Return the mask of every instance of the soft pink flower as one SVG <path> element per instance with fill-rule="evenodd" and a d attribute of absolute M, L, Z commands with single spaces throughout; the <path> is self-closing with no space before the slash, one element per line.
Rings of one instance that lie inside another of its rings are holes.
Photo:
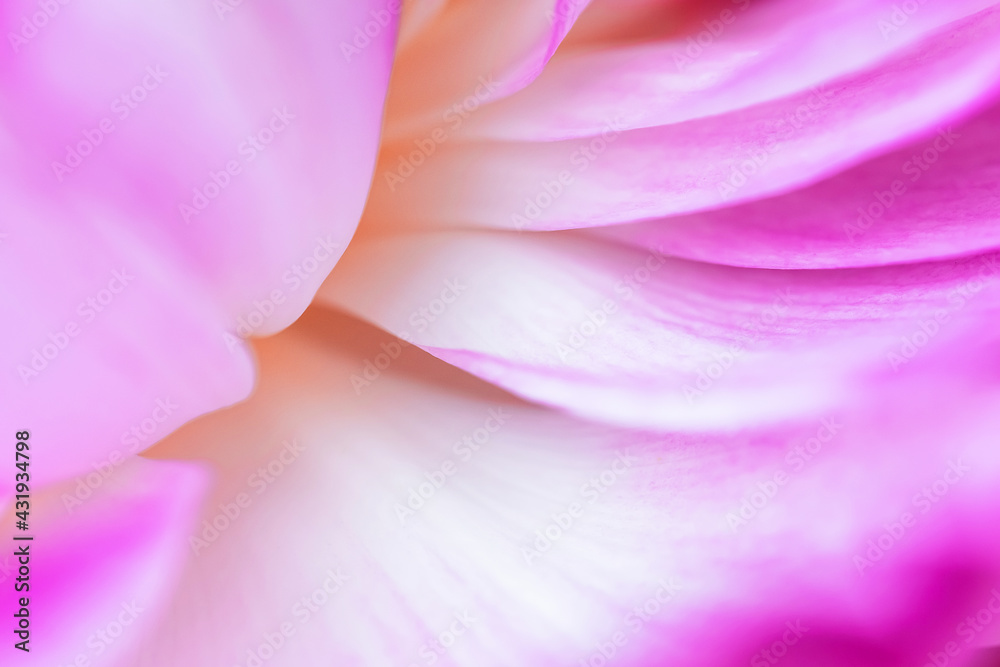
<path fill-rule="evenodd" d="M 400 665 L 809 665 L 962 665 L 1000 641 L 1000 452 L 997 448 L 1000 165 L 1000 12 L 992 1 L 897 2 L 478 0 L 393 3 L 80 2 L 10 4 L 0 14 L 11 48 L 0 61 L 5 307 L 4 425 L 31 430 L 34 624 L 29 664 L 153 666 Z M 4 608 L 16 608 L 13 587 L 4 582 Z M 12 498 L 14 469 L 0 485 Z"/>

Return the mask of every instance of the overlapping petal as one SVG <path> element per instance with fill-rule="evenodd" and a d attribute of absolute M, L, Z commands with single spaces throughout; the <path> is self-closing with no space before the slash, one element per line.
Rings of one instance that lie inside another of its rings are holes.
<path fill-rule="evenodd" d="M 393 92 L 387 111 L 387 132 L 389 136 L 412 130 L 417 131 L 441 122 L 451 108 L 459 109 L 466 103 L 478 106 L 521 90 L 538 76 L 590 0 L 470 0 L 441 6 L 407 7 L 408 26 L 394 63 Z"/>
<path fill-rule="evenodd" d="M 821 86 L 725 113 L 699 116 L 680 122 L 632 130 L 615 115 L 603 119 L 599 133 L 561 142 L 464 140 L 456 134 L 469 120 L 457 116 L 451 125 L 383 147 L 368 212 L 372 225 L 391 229 L 414 225 L 429 227 L 470 226 L 544 230 L 599 226 L 719 208 L 804 187 L 874 156 L 933 134 L 971 115 L 994 99 L 1000 66 L 994 46 L 1000 30 L 1000 13 L 993 7 L 947 25 L 900 49 L 868 68 L 856 70 Z"/>
<path fill-rule="evenodd" d="M 198 552 L 177 591 L 169 621 L 141 655 L 142 665 L 299 665 L 319 661 L 371 665 L 566 665 L 612 652 L 619 665 L 683 664 L 697 666 L 746 664 L 786 638 L 784 665 L 910 665 L 953 640 L 962 646 L 961 664 L 984 638 L 980 631 L 967 640 L 962 618 L 990 604 L 996 582 L 997 537 L 979 526 L 995 519 L 996 478 L 1000 464 L 993 442 L 996 364 L 940 384 L 929 371 L 941 364 L 969 366 L 965 357 L 928 355 L 874 391 L 858 393 L 834 414 L 724 438 L 670 436 L 595 427 L 516 400 L 390 337 L 337 316 L 314 309 L 288 331 L 261 343 L 262 383 L 252 401 L 191 424 L 156 447 L 155 456 L 208 458 L 219 468 L 221 482 L 191 543 Z M 995 354 L 997 337 L 979 332 L 964 339 L 967 351 Z M 874 556 L 868 540 L 884 546 Z"/>
<path fill-rule="evenodd" d="M 936 136 L 874 159 L 807 188 L 729 208 L 633 224 L 601 228 L 594 231 L 617 240 L 680 257 L 738 266 L 787 269 L 823 269 L 926 261 L 990 251 L 1000 246 L 1000 142 L 1000 107 L 995 106 L 964 124 L 946 127 Z"/>
<path fill-rule="evenodd" d="M 395 15 L 380 25 L 365 50 L 348 61 L 338 44 L 352 39 L 355 25 L 364 29 L 377 2 L 286 3 L 96 1 L 76 4 L 11 1 L 0 10 L 0 30 L 10 43 L 0 58 L 0 164 L 2 212 L 0 279 L 4 286 L 4 416 L 35 427 L 50 445 L 38 451 L 38 479 L 49 482 L 86 469 L 112 454 L 137 452 L 188 419 L 244 397 L 252 385 L 251 363 L 238 338 L 280 330 L 302 312 L 354 232 L 370 182 L 395 33 Z"/>
<path fill-rule="evenodd" d="M 158 443 L 148 457 L 213 463 L 220 480 L 195 526 L 190 519 L 204 480 L 198 465 L 130 458 L 192 418 L 245 396 L 254 378 L 252 354 L 238 338 L 278 332 L 301 313 L 351 237 L 371 177 L 399 2 L 269 5 L 102 1 L 87 6 L 17 3 L 0 11 L 13 55 L 0 59 L 0 114 L 1 278 L 16 286 L 2 305 L 20 318 L 5 341 L 7 411 L 50 447 L 38 449 L 39 511 L 38 601 L 53 611 L 38 624 L 39 660 L 135 666 L 387 665 L 759 665 L 913 665 L 939 654 L 964 665 L 1000 631 L 969 622 L 1000 603 L 1000 540 L 984 527 L 1000 520 L 997 367 L 996 147 L 999 10 L 985 0 L 925 5 L 896 17 L 896 3 L 850 1 L 819 7 L 756 1 L 734 22 L 709 23 L 720 5 L 632 0 L 605 26 L 611 4 L 598 0 L 570 34 L 587 0 L 436 2 L 408 7 L 376 178 L 364 225 L 307 314 L 292 328 L 257 344 L 263 376 L 250 401 L 196 420 Z M 143 619 L 98 652 L 94 635 L 139 606 Z M 714 36 L 693 61 L 678 65 L 698 24 Z M 900 191 L 908 163 L 920 173 Z"/>
<path fill-rule="evenodd" d="M 861 387 L 890 376 L 925 347 L 946 346 L 955 334 L 996 321 L 1000 275 L 995 254 L 929 264 L 834 271 L 784 271 L 750 270 L 685 261 L 615 244 L 577 231 L 538 235 L 506 232 L 454 233 L 443 232 L 357 238 L 318 296 L 427 349 L 436 356 L 522 396 L 587 417 L 635 427 L 671 429 L 731 428 L 828 410 Z"/>
<path fill-rule="evenodd" d="M 20 609 L 19 598 L 27 598 L 29 631 L 25 654 L 12 646 L 23 639 L 10 630 L 4 647 L 5 663 L 49 667 L 56 665 L 89 665 L 99 667 L 136 664 L 129 657 L 159 622 L 188 556 L 183 539 L 194 527 L 208 482 L 207 470 L 193 463 L 153 462 L 137 457 L 81 478 L 42 490 L 33 486 L 27 531 L 16 531 L 17 536 L 32 536 L 32 541 L 6 541 L 0 561 L 0 579 L 3 583 L 0 599 L 9 620 Z M 49 445 L 37 430 L 28 438 L 32 454 Z M 14 526 L 14 503 L 5 501 L 4 525 Z M 16 552 L 27 549 L 27 556 Z"/>
<path fill-rule="evenodd" d="M 661 38 L 603 44 L 599 42 L 561 50 L 534 84 L 518 95 L 496 102 L 470 118 L 462 129 L 462 136 L 549 141 L 599 135 L 611 117 L 624 129 L 650 127 L 728 113 L 809 90 L 874 66 L 902 49 L 925 40 L 945 26 L 996 4 L 993 0 L 927 4 L 905 12 L 896 1 L 847 0 L 819 5 L 785 0 L 760 3 L 749 0 L 736 0 L 689 8 L 696 16 L 677 22 L 673 32 Z"/>

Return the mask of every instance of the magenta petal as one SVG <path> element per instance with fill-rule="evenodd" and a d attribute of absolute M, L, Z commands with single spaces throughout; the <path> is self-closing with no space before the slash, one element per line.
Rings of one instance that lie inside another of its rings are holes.
<path fill-rule="evenodd" d="M 320 292 L 320 298 L 356 314 L 470 372 L 522 396 L 569 410 L 581 416 L 635 427 L 665 429 L 726 429 L 826 411 L 862 386 L 894 374 L 917 354 L 913 338 L 924 348 L 946 347 L 952 338 L 997 316 L 1000 269 L 993 254 L 953 262 L 835 271 L 767 271 L 715 266 L 675 259 L 636 249 L 622 248 L 579 232 L 516 235 L 508 232 L 405 234 L 356 240 Z"/>
<path fill-rule="evenodd" d="M 904 14 L 895 0 L 843 0 L 820 4 L 786 0 L 765 2 L 735 1 L 697 8 L 699 17 L 662 39 L 563 48 L 534 84 L 521 93 L 494 104 L 470 117 L 462 129 L 463 135 L 514 140 L 559 140 L 600 134 L 609 119 L 615 117 L 623 129 L 650 127 L 729 113 L 799 93 L 874 66 L 904 48 L 924 41 L 941 27 L 996 4 L 995 0 L 964 0 L 960 2 L 921 4 L 919 11 Z"/>
<path fill-rule="evenodd" d="M 603 236 L 680 257 L 739 266 L 786 269 L 818 269 L 878 265 L 931 260 L 989 251 L 1000 246 L 1000 141 L 1000 107 L 995 106 L 965 124 L 945 127 L 939 133 L 808 187 L 779 196 L 707 212 L 593 230 Z"/>
<path fill-rule="evenodd" d="M 16 322 L 3 330 L 5 416 L 39 432 L 49 444 L 38 452 L 38 480 L 50 482 L 95 466 L 112 455 L 139 451 L 187 420 L 248 395 L 253 369 L 240 337 L 277 332 L 300 315 L 352 236 L 370 183 L 395 34 L 393 15 L 361 53 L 344 53 L 355 25 L 364 25 L 379 2 L 210 3 L 192 0 L 144 2 L 98 0 L 64 6 L 44 27 L 0 54 L 0 131 L 3 215 L 0 278 L 5 286 L 2 307 Z M 18 0 L 0 9 L 2 34 L 22 34 L 21 18 L 38 10 L 37 3 Z"/>
<path fill-rule="evenodd" d="M 56 665 L 133 665 L 129 657 L 159 623 L 188 554 L 185 540 L 199 512 L 207 480 L 206 470 L 191 463 L 155 462 L 135 457 L 107 477 L 99 474 L 32 493 L 29 530 L 17 534 L 34 536 L 32 541 L 7 542 L 0 560 L 0 579 L 4 580 L 0 596 L 6 616 L 15 612 L 20 594 L 28 597 L 31 631 L 27 664 L 49 667 Z M 13 590 L 21 556 L 13 556 L 14 549 L 27 547 L 30 572 L 26 589 Z M 35 453 L 49 445 L 39 433 L 33 432 L 29 441 Z M 14 653 L 10 630 L 3 650 L 7 657 Z M 20 664 L 16 657 L 5 659 L 5 664 Z M 6 514 L 12 526 L 14 515 Z"/>
<path fill-rule="evenodd" d="M 994 44 L 1000 36 L 1000 10 L 990 9 L 951 24 L 871 68 L 809 90 L 733 112 L 644 129 L 628 130 L 613 117 L 605 118 L 601 133 L 582 139 L 551 142 L 495 142 L 483 140 L 445 142 L 418 168 L 411 168 L 415 151 L 412 141 L 385 147 L 368 212 L 375 225 L 480 226 L 536 230 L 588 227 L 719 208 L 788 191 L 818 181 L 866 159 L 956 123 L 994 98 L 1000 67 Z"/>

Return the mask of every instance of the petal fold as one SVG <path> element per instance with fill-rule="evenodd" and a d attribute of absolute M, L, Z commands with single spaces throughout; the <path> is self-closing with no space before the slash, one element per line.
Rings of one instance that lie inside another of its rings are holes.
<path fill-rule="evenodd" d="M 521 396 L 595 419 L 633 427 L 675 430 L 731 429 L 824 411 L 865 384 L 895 373 L 927 348 L 946 348 L 953 336 L 991 321 L 997 314 L 1000 274 L 995 253 L 938 263 L 833 271 L 777 271 L 742 269 L 686 261 L 635 248 L 625 248 L 577 231 L 541 235 L 504 232 L 439 233 L 358 238 L 322 289 L 318 298 L 366 319 L 445 360 Z"/>
<path fill-rule="evenodd" d="M 943 128 L 936 135 L 874 159 L 807 188 L 729 208 L 645 222 L 596 229 L 594 233 L 648 249 L 657 248 L 670 255 L 735 266 L 786 269 L 822 269 L 918 262 L 987 252 L 1000 246 L 1000 145 L 1000 107 L 995 106 L 964 124 Z"/>
<path fill-rule="evenodd" d="M 726 113 L 699 116 L 680 122 L 632 130 L 618 114 L 601 119 L 599 131 L 582 138 L 559 141 L 499 141 L 415 136 L 383 147 L 367 215 L 374 227 L 390 229 L 416 225 L 426 227 L 489 227 L 537 231 L 610 225 L 721 208 L 802 188 L 885 152 L 927 138 L 983 109 L 995 98 L 1000 71 L 995 44 L 1000 35 L 1000 11 L 992 7 L 943 27 L 874 65 L 814 88 Z M 627 106 L 614 107 L 627 117 Z"/>

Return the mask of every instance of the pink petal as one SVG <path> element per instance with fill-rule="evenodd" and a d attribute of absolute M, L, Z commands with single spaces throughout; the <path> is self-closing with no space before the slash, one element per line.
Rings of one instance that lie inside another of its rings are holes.
<path fill-rule="evenodd" d="M 32 535 L 34 540 L 11 542 L 8 536 L 0 560 L 0 577 L 3 581 L 1 597 L 9 627 L 22 595 L 27 597 L 30 623 L 29 652 L 22 655 L 11 646 L 17 640 L 8 628 L 4 649 L 5 664 L 58 665 L 135 665 L 128 657 L 159 622 L 187 555 L 183 542 L 199 512 L 207 480 L 204 468 L 189 463 L 155 462 L 134 458 L 104 476 L 98 473 L 43 490 L 32 483 L 28 532 L 15 531 L 19 536 Z M 32 431 L 29 441 L 32 456 L 50 445 L 38 431 Z M 27 582 L 20 579 L 21 556 L 11 555 L 27 544 Z M 13 502 L 5 519 L 13 527 Z M 15 592 L 15 582 L 29 587 Z M 29 471 L 38 470 L 32 459 Z"/>
<path fill-rule="evenodd" d="M 872 67 L 906 47 L 920 43 L 944 26 L 996 4 L 995 0 L 974 0 L 922 5 L 917 12 L 905 13 L 895 0 L 850 0 L 819 5 L 788 0 L 759 3 L 748 0 L 734 0 L 704 7 L 699 17 L 667 37 L 642 42 L 562 49 L 540 77 L 522 93 L 500 101 L 469 118 L 461 130 L 464 136 L 550 141 L 597 135 L 613 117 L 623 129 L 650 127 L 728 113 L 805 91 Z"/>
<path fill-rule="evenodd" d="M 1000 34 L 1000 10 L 991 9 L 954 23 L 873 67 L 825 86 L 736 111 L 652 128 L 627 130 L 613 117 L 605 118 L 602 132 L 584 140 L 548 142 L 434 141 L 432 137 L 397 142 L 383 149 L 367 214 L 376 225 L 479 226 L 542 230 L 597 226 L 718 208 L 785 192 L 812 183 L 879 153 L 930 135 L 977 110 L 994 97 L 1000 68 L 994 45 Z"/>
<path fill-rule="evenodd" d="M 25 36 L 0 56 L 0 130 L 3 215 L 0 279 L 8 286 L 1 305 L 17 324 L 3 330 L 5 414 L 42 433 L 50 445 L 38 452 L 38 477 L 47 483 L 90 468 L 112 454 L 141 450 L 186 420 L 246 396 L 252 384 L 252 363 L 238 337 L 276 332 L 299 316 L 353 234 L 370 181 L 394 39 L 394 19 L 384 26 L 368 48 L 348 61 L 338 45 L 368 20 L 377 2 L 215 4 L 190 0 L 135 3 L 122 0 L 97 0 L 80 4 L 50 3 L 57 13 L 47 19 L 35 1 L 7 2 L 0 13 L 0 32 Z"/>
<path fill-rule="evenodd" d="M 733 428 L 807 414 L 820 414 L 877 378 L 894 374 L 924 347 L 944 346 L 967 327 L 980 327 L 996 315 L 1000 270 L 994 254 L 953 262 L 828 272 L 781 272 L 732 268 L 687 262 L 636 249 L 620 248 L 576 232 L 540 235 L 472 232 L 385 236 L 357 239 L 320 292 L 320 299 L 346 309 L 472 373 L 524 397 L 566 409 L 585 417 L 641 428 L 684 429 Z"/>
<path fill-rule="evenodd" d="M 538 76 L 589 0 L 473 0 L 444 7 L 435 13 L 432 21 L 417 16 L 413 20 L 420 26 L 409 30 L 394 64 L 393 92 L 387 111 L 387 132 L 396 132 L 406 128 L 417 130 L 448 120 L 448 108 L 466 103 L 476 108 L 490 100 L 498 99 L 522 89 Z"/>
<path fill-rule="evenodd" d="M 649 249 L 658 248 L 670 255 L 739 266 L 790 269 L 868 266 L 938 259 L 988 251 L 1000 247 L 1000 228 L 996 223 L 1000 210 L 1000 144 L 996 139 L 1000 126 L 1000 107 L 995 106 L 966 124 L 943 129 L 939 134 L 870 161 L 810 187 L 775 197 L 708 212 L 595 230 L 605 236 Z"/>
<path fill-rule="evenodd" d="M 160 444 L 156 456 L 209 458 L 219 469 L 221 482 L 191 543 L 196 550 L 162 632 L 143 647 L 141 665 L 251 665 L 255 654 L 269 665 L 337 664 L 566 665 L 590 658 L 620 631 L 627 639 L 616 657 L 617 665 L 746 665 L 798 620 L 807 628 L 786 664 L 910 665 L 956 638 L 966 655 L 976 646 L 953 634 L 963 617 L 990 602 L 1000 544 L 982 525 L 994 520 L 1000 464 L 994 441 L 997 368 L 941 385 L 936 374 L 907 369 L 900 378 L 848 399 L 832 415 L 724 437 L 663 436 L 598 428 L 517 401 L 374 330 L 313 310 L 291 330 L 260 344 L 263 370 L 260 391 L 247 403 L 211 415 Z M 734 530 L 727 517 L 780 471 L 787 476 L 761 509 Z M 905 511 L 917 519 L 870 567 L 856 560 Z M 947 475 L 944 494 L 915 505 L 913 495 Z M 571 521 L 548 545 L 535 549 L 535 540 L 558 521 Z M 968 339 L 979 353 L 996 353 L 996 337 Z M 407 514 L 410 493 L 427 496 Z M 653 609 L 641 623 L 634 609 L 647 604 Z M 796 448 L 820 446 L 806 461 Z"/>

